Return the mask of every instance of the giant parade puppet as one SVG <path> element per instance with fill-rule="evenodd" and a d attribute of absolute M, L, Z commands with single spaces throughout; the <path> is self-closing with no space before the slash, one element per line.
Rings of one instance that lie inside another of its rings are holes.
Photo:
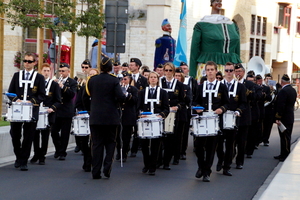
<path fill-rule="evenodd" d="M 195 24 L 193 32 L 190 55 L 190 75 L 198 79 L 199 80 L 205 73 L 204 66 L 207 61 L 213 61 L 218 64 L 218 71 L 224 72 L 223 66 L 228 62 L 237 63 L 241 63 L 240 56 L 240 40 L 239 31 L 237 25 L 232 21 L 228 18 L 224 16 L 219 14 L 222 8 L 222 0 L 210 0 L 212 9 L 211 15 L 207 15 L 203 17 L 200 21 Z"/>

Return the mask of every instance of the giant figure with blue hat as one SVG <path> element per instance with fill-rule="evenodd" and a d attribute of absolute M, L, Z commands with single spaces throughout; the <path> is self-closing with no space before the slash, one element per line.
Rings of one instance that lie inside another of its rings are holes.
<path fill-rule="evenodd" d="M 159 64 L 163 64 L 167 62 L 172 62 L 174 61 L 175 51 L 176 41 L 171 37 L 172 28 L 168 20 L 169 19 L 164 19 L 161 26 L 163 31 L 164 31 L 163 36 L 155 40 L 155 50 L 154 67 L 154 71 Z"/>

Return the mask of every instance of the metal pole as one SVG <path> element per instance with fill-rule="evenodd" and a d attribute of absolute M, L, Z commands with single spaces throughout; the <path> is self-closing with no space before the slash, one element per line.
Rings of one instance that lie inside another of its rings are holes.
<path fill-rule="evenodd" d="M 3 92 L 3 67 L 4 59 L 3 61 L 4 45 L 4 15 L 2 12 L 0 15 L 0 38 L 3 38 L 0 41 L 0 83 L 1 95 Z M 0 121 L 2 121 L 2 102 L 3 98 L 1 96 L 0 101 L 0 112 L 1 116 Z"/>
<path fill-rule="evenodd" d="M 115 17 L 115 21 L 114 34 L 114 60 L 116 63 L 117 59 L 117 27 L 118 21 L 117 23 L 118 18 L 117 14 L 118 16 L 118 13 L 119 1 L 117 0 L 116 3 L 116 10 L 115 14 L 116 13 Z"/>

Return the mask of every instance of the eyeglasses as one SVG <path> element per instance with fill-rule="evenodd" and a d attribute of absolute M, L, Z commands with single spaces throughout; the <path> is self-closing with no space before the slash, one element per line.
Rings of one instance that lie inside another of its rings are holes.
<path fill-rule="evenodd" d="M 128 78 L 123 78 L 122 80 L 126 81 L 127 79 Z"/>
<path fill-rule="evenodd" d="M 222 77 L 216 77 L 216 79 L 221 80 L 222 80 Z"/>
<path fill-rule="evenodd" d="M 225 69 L 225 72 L 233 72 L 235 70 L 231 69 Z"/>
<path fill-rule="evenodd" d="M 166 69 L 163 71 L 168 72 L 172 72 L 174 70 L 170 69 Z"/>
<path fill-rule="evenodd" d="M 82 66 L 82 69 L 88 69 L 90 67 L 84 66 L 86 67 Z"/>
<path fill-rule="evenodd" d="M 59 72 L 65 72 L 65 70 L 59 70 Z"/>
<path fill-rule="evenodd" d="M 24 63 L 28 63 L 31 64 L 32 63 L 36 61 L 28 60 L 23 60 Z"/>

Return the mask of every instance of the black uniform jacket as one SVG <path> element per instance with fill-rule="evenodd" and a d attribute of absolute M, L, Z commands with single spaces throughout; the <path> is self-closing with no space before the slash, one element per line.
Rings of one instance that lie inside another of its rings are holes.
<path fill-rule="evenodd" d="M 83 95 L 83 101 L 84 107 L 90 110 L 90 125 L 119 125 L 121 121 L 120 116 L 119 109 L 119 103 L 126 101 L 126 96 L 122 91 L 121 87 L 119 83 L 119 79 L 114 76 L 107 73 L 101 73 L 101 74 L 93 76 L 87 81 L 86 85 L 86 89 Z M 128 99 L 130 96 L 128 94 Z"/>
<path fill-rule="evenodd" d="M 45 97 L 45 81 L 44 77 L 40 74 L 37 74 L 35 79 L 33 88 L 31 88 L 28 84 L 27 98 L 25 98 L 33 104 L 33 117 L 37 122 L 38 118 L 39 106 L 42 101 L 44 101 Z M 14 93 L 18 96 L 9 99 L 13 102 L 14 102 L 18 100 L 18 99 L 23 100 L 24 88 L 25 84 L 24 83 L 22 87 L 19 87 L 19 77 L 21 72 L 16 72 L 13 76 L 8 91 L 10 93 Z M 21 75 L 23 80 L 25 79 L 25 69 Z M 30 78 L 28 79 L 32 81 L 33 75 L 34 73 L 32 73 Z"/>
<path fill-rule="evenodd" d="M 57 117 L 65 117 L 70 118 L 74 116 L 74 110 L 75 112 L 74 106 L 75 104 L 73 100 L 77 91 L 77 82 L 73 79 L 69 77 L 68 77 L 65 83 L 64 84 L 63 88 L 61 88 L 61 100 L 62 104 L 58 110 L 57 115 Z"/>
<path fill-rule="evenodd" d="M 156 87 L 156 89 L 153 97 L 152 98 L 152 99 L 156 99 L 157 97 L 157 90 L 160 90 L 159 104 L 154 103 L 154 113 L 157 114 L 161 115 L 164 119 L 165 118 L 168 116 L 169 112 L 169 105 L 168 96 L 167 92 L 159 87 Z M 145 89 L 139 93 L 138 104 L 138 110 L 142 111 L 143 112 L 150 112 L 151 110 L 150 102 L 146 104 L 145 103 Z M 149 91 L 148 98 L 151 99 L 151 96 Z"/>
<path fill-rule="evenodd" d="M 48 94 L 43 102 L 43 106 L 51 108 L 55 111 L 51 113 L 49 113 L 48 117 L 50 125 L 51 123 L 52 125 L 55 121 L 56 113 L 59 108 L 60 108 L 61 104 L 61 91 L 59 86 L 57 82 L 53 81 L 52 82 Z M 46 86 L 45 86 L 47 89 L 49 82 L 50 81 L 48 81 Z"/>
<path fill-rule="evenodd" d="M 280 120 L 283 124 L 293 124 L 294 122 L 294 105 L 296 100 L 297 94 L 295 90 L 291 85 L 287 85 L 280 90 L 277 96 L 275 107 L 276 112 L 275 117 L 276 120 Z"/>
<path fill-rule="evenodd" d="M 137 91 L 141 91 L 141 90 L 146 88 L 148 85 L 148 83 L 147 78 L 146 78 L 140 74 L 139 75 L 137 82 L 135 82 L 134 86 L 139 90 Z"/>
<path fill-rule="evenodd" d="M 131 86 L 129 85 L 127 89 L 128 94 L 128 98 L 126 102 L 124 102 L 121 104 L 122 114 L 122 125 L 136 125 L 137 115 L 136 116 L 137 111 L 138 95 L 138 90 L 135 86 Z"/>

